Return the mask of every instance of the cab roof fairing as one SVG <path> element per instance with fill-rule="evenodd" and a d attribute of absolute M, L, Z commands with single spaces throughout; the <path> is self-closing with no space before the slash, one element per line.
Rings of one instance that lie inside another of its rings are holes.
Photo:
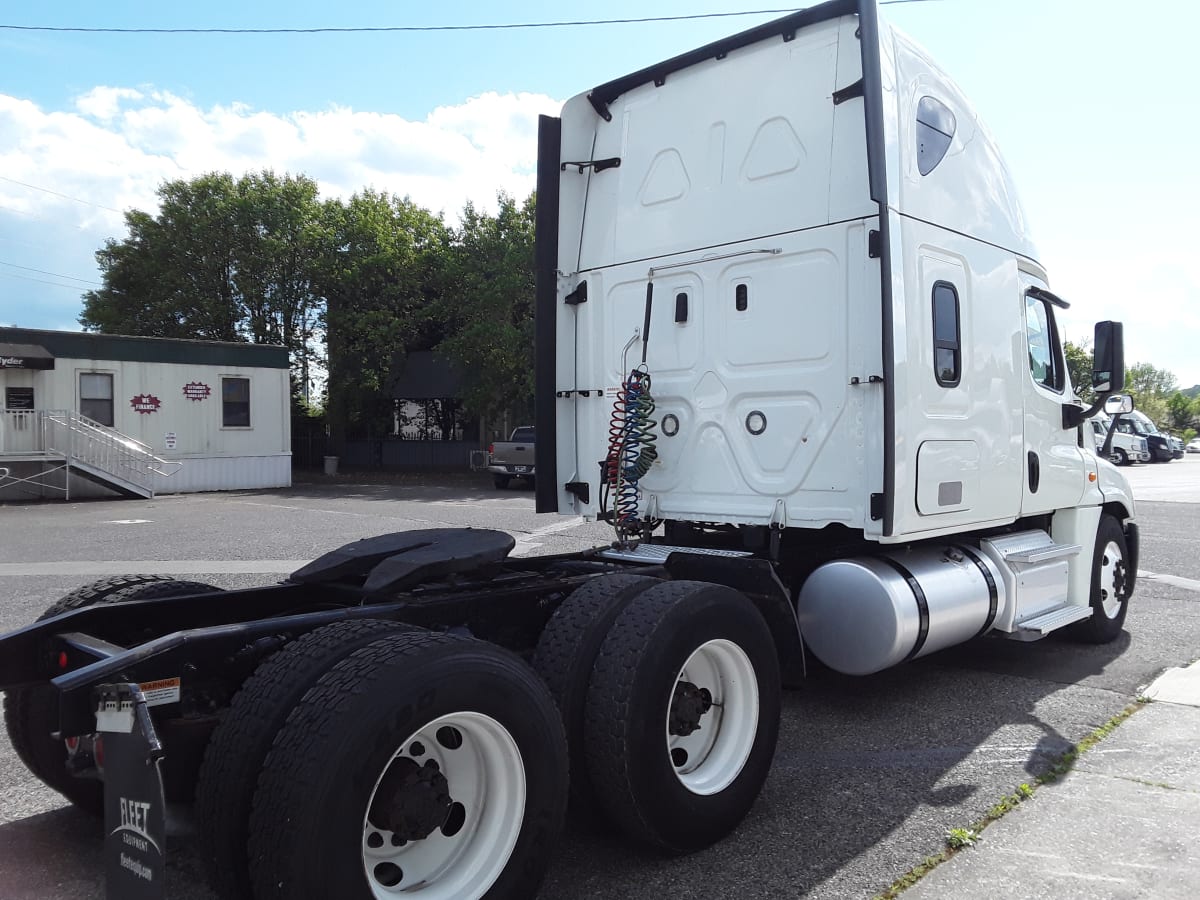
<path fill-rule="evenodd" d="M 898 213 L 954 231 L 1010 251 L 1036 263 L 1040 258 L 1012 175 L 995 138 L 963 91 L 919 43 L 881 18 L 880 23 L 880 52 L 889 206 Z M 956 129 L 946 156 L 928 174 L 922 175 L 918 168 L 917 106 L 924 97 L 931 97 L 948 107 L 956 119 Z"/>

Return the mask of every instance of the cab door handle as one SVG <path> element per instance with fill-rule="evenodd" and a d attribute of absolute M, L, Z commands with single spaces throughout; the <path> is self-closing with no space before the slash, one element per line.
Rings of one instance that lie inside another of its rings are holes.
<path fill-rule="evenodd" d="M 1031 493 L 1037 493 L 1040 483 L 1040 459 L 1037 453 L 1033 451 L 1028 451 L 1028 472 L 1029 488 Z"/>

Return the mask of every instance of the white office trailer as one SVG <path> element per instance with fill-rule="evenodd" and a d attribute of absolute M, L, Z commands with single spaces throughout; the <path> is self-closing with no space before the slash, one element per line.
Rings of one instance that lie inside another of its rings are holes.
<path fill-rule="evenodd" d="M 0 501 L 58 497 L 149 496 L 153 494 L 288 486 L 291 478 L 288 352 L 283 347 L 259 345 L 7 328 L 0 329 Z"/>

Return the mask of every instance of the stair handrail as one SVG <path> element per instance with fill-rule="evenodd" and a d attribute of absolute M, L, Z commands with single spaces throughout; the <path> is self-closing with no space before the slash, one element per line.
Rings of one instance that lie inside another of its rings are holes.
<path fill-rule="evenodd" d="M 169 477 L 181 469 L 184 464 L 161 458 L 146 444 L 74 411 L 58 410 L 44 410 L 41 414 L 46 425 L 46 449 L 96 467 L 117 476 L 126 478 L 148 489 L 152 489 L 148 475 L 153 474 Z"/>

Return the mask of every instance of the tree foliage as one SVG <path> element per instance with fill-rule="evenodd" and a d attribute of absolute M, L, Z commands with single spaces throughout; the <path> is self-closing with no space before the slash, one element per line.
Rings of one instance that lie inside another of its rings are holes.
<path fill-rule="evenodd" d="M 329 355 L 329 411 L 332 430 L 338 432 L 354 421 L 378 433 L 386 431 L 391 418 L 390 378 L 401 369 L 407 351 L 426 348 L 441 338 L 442 328 L 434 313 L 440 293 L 449 235 L 441 219 L 407 200 L 366 190 L 345 203 L 331 201 L 325 205 L 325 215 L 331 237 L 331 252 L 323 259 L 316 278 L 327 304 L 326 315 Z"/>
<path fill-rule="evenodd" d="M 534 388 L 534 241 L 535 199 L 532 195 L 522 203 L 503 193 L 498 196 L 498 212 L 493 216 L 467 204 L 459 227 L 454 230 L 443 283 L 443 296 L 439 311 L 447 334 L 437 348 L 457 363 L 464 380 L 464 401 L 470 412 L 491 417 L 511 416 L 514 421 L 532 421 Z"/>
<path fill-rule="evenodd" d="M 520 202 L 502 193 L 495 216 L 468 204 L 456 228 L 405 198 L 367 189 L 347 199 L 321 199 L 316 183 L 307 177 L 261 172 L 237 178 L 222 172 L 162 184 L 157 214 L 135 211 L 126 214 L 127 237 L 107 241 L 98 254 L 103 286 L 85 295 L 80 323 L 89 330 L 138 335 L 281 344 L 291 351 L 297 396 L 308 401 L 306 387 L 315 369 L 327 371 L 326 410 L 335 444 L 353 423 L 378 434 L 391 430 L 393 381 L 409 352 L 436 348 L 457 364 L 464 380 L 463 406 L 476 415 L 526 417 L 532 413 L 533 383 L 534 198 Z M 454 403 L 441 416 L 452 424 Z"/>
<path fill-rule="evenodd" d="M 1079 397 L 1088 405 L 1095 400 L 1095 394 L 1092 388 L 1093 354 L 1087 342 L 1080 345 L 1074 344 L 1070 341 L 1064 341 L 1064 352 L 1071 383 Z"/>
<path fill-rule="evenodd" d="M 313 262 L 324 250 L 317 184 L 304 176 L 279 176 L 267 171 L 235 179 L 224 172 L 164 183 L 158 190 L 160 208 L 157 216 L 134 210 L 126 213 L 127 238 L 108 240 L 96 254 L 103 280 L 101 288 L 86 293 L 79 322 L 89 330 L 138 335 L 279 344 L 289 347 L 297 372 L 305 372 L 319 352 L 313 341 L 321 307 L 310 280 Z"/>

